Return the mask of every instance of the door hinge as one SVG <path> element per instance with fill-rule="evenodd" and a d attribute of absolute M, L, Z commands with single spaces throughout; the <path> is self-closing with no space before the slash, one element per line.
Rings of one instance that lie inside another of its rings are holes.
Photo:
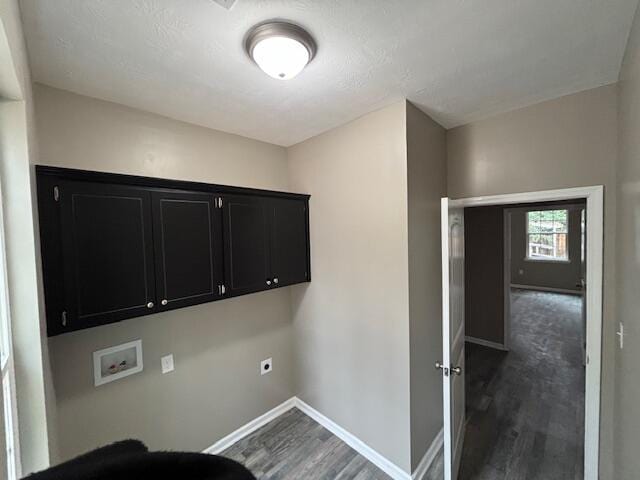
<path fill-rule="evenodd" d="M 61 320 L 62 326 L 66 327 L 67 325 L 67 313 L 66 311 L 62 311 L 61 316 Z"/>
<path fill-rule="evenodd" d="M 60 193 L 59 188 L 58 186 L 54 186 L 53 189 L 53 195 L 54 201 L 58 202 L 60 198 Z"/>

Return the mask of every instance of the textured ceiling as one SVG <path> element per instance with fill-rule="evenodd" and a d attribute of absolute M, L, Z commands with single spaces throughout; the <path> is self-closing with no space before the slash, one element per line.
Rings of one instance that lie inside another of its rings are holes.
<path fill-rule="evenodd" d="M 39 82 L 205 126 L 283 145 L 292 145 L 406 96 L 447 128 L 543 100 L 616 81 L 637 0 L 239 0 L 229 12 L 211 0 L 21 0 L 33 76 Z M 289 81 L 276 81 L 260 71 L 246 56 L 241 45 L 244 34 L 252 25 L 270 18 L 290 19 L 308 28 L 319 44 L 318 56 L 298 77 Z"/>

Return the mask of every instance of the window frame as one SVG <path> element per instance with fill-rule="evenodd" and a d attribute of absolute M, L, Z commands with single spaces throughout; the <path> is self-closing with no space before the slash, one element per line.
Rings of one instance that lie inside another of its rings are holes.
<path fill-rule="evenodd" d="M 561 263 L 571 263 L 571 257 L 569 249 L 570 236 L 569 229 L 570 215 L 571 209 L 569 206 L 563 207 L 553 206 L 553 207 L 529 209 L 525 211 L 525 256 L 524 260 L 528 262 L 541 263 L 552 263 L 556 264 Z M 562 234 L 566 235 L 567 251 L 566 258 L 540 258 L 530 256 L 530 236 L 535 234 L 540 235 L 547 235 Z M 566 211 L 566 232 L 534 233 L 529 232 L 529 213 L 534 212 L 541 212 L 543 211 Z"/>
<path fill-rule="evenodd" d="M 0 189 L 0 387 L 2 391 L 1 413 L 3 417 L 4 431 L 0 431 L 0 435 L 5 436 L 4 453 L 6 457 L 6 465 L 0 468 L 6 468 L 5 472 L 7 480 L 16 480 L 22 477 L 22 471 L 17 410 L 18 406 L 17 402 L 15 368 L 8 285 L 8 274 L 6 256 L 6 241 L 4 225 L 3 202 L 2 192 Z"/>

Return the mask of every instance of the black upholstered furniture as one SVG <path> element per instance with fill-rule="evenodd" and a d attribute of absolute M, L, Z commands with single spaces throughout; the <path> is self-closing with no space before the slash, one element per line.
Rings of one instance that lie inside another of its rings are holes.
<path fill-rule="evenodd" d="M 256 480 L 249 470 L 237 462 L 220 456 L 197 453 L 175 452 L 150 452 L 142 442 L 135 440 L 126 440 L 100 448 L 48 469 L 28 476 L 27 480 L 117 480 L 165 479 L 198 480 Z"/>

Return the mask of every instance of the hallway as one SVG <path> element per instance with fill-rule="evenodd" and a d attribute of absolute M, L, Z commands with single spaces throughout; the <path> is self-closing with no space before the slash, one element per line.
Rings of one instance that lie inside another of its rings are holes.
<path fill-rule="evenodd" d="M 466 343 L 467 385 L 466 404 L 467 424 L 459 479 L 562 480 L 583 478 L 584 412 L 584 387 L 585 383 L 581 344 L 581 298 L 577 296 L 513 289 L 512 297 L 511 351 L 507 353 L 473 344 Z"/>

